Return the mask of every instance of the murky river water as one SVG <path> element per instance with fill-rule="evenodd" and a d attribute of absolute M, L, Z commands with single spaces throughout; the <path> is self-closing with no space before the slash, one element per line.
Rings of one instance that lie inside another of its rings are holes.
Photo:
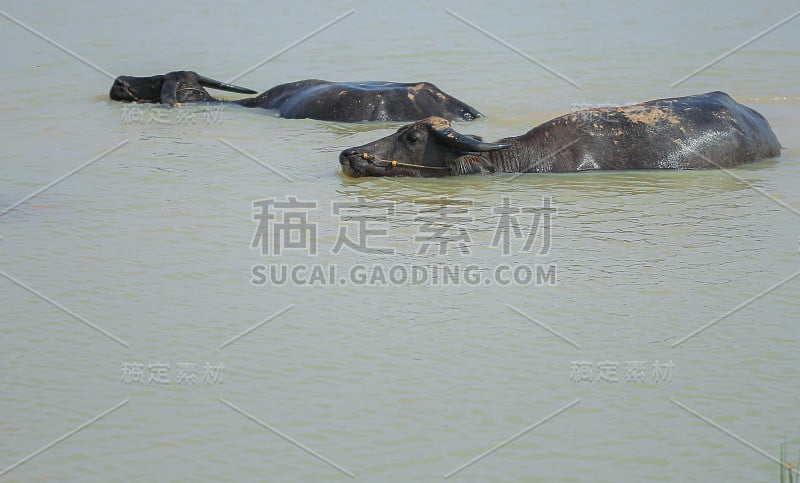
<path fill-rule="evenodd" d="M 7 1 L 3 3 L 2 130 L 0 210 L 11 206 L 76 169 L 83 168 L 0 216 L 0 341 L 0 476 L 8 481 L 111 480 L 437 481 L 778 481 L 779 445 L 786 440 L 795 456 L 800 448 L 798 292 L 800 217 L 800 87 L 800 20 L 793 18 L 673 88 L 675 82 L 795 13 L 793 2 L 642 5 L 638 2 L 551 4 L 463 2 L 456 4 L 358 2 L 228 6 Z M 226 80 L 266 60 L 236 82 L 257 89 L 299 79 L 429 81 L 485 112 L 487 119 L 456 127 L 490 140 L 518 133 L 577 106 L 614 104 L 721 89 L 767 116 L 785 148 L 780 156 L 727 172 L 639 172 L 469 177 L 440 180 L 343 178 L 336 160 L 339 150 L 389 134 L 398 124 L 345 124 L 279 119 L 263 111 L 195 106 L 174 110 L 117 104 L 106 99 L 111 74 L 152 75 L 185 68 Z M 529 60 L 465 23 L 471 22 L 526 54 Z M 302 42 L 296 42 L 343 15 L 338 21 Z"/>

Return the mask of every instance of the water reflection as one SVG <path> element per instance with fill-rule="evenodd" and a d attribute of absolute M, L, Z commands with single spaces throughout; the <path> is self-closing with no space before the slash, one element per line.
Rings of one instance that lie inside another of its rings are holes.
<path fill-rule="evenodd" d="M 615 172 L 611 171 L 584 173 L 520 175 L 504 174 L 484 176 L 468 176 L 439 179 L 425 178 L 350 178 L 342 175 L 341 186 L 336 189 L 337 193 L 345 197 L 361 196 L 368 200 L 391 200 L 401 203 L 416 203 L 420 198 L 463 197 L 476 198 L 515 195 L 563 195 L 569 198 L 601 198 L 611 196 L 644 195 L 673 192 L 677 198 L 683 193 L 707 196 L 746 189 L 752 184 L 761 184 L 765 179 L 761 172 L 774 165 L 777 161 L 767 160 L 727 173 L 719 170 L 699 171 L 631 171 Z"/>

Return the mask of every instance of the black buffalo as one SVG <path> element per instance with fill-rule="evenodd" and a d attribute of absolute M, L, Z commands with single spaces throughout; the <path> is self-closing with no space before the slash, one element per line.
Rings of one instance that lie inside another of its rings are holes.
<path fill-rule="evenodd" d="M 276 110 L 282 117 L 294 119 L 305 118 L 329 121 L 347 122 L 370 121 L 411 121 L 433 116 L 454 120 L 468 121 L 483 116 L 480 112 L 429 83 L 358 82 L 331 82 L 320 80 L 304 80 L 276 86 L 256 97 L 243 99 L 230 102 L 247 107 L 258 107 Z M 232 92 L 256 94 L 254 91 L 204 77 L 190 71 L 179 71 L 160 76 L 146 77 L 121 76 L 116 79 L 110 91 L 110 97 L 115 100 L 134 102 L 158 102 L 172 106 L 185 102 L 216 101 L 203 87 L 208 87 Z"/>
<path fill-rule="evenodd" d="M 127 102 L 150 103 L 161 103 L 170 106 L 178 106 L 182 103 L 189 102 L 207 102 L 218 101 L 204 89 L 207 87 L 232 92 L 247 94 L 258 94 L 255 91 L 208 78 L 191 71 L 177 71 L 166 74 L 148 77 L 120 76 L 116 78 L 110 90 L 109 95 L 112 100 Z"/>
<path fill-rule="evenodd" d="M 497 172 L 527 173 L 568 172 L 595 170 L 727 168 L 759 159 L 779 156 L 781 146 L 765 118 L 754 110 L 736 102 L 722 91 L 693 96 L 655 100 L 631 106 L 591 109 L 574 112 L 543 123 L 521 136 L 505 138 L 493 143 L 482 142 L 481 138 L 456 132 L 447 120 L 433 117 L 402 127 L 394 134 L 365 145 L 345 150 L 338 156 L 343 172 L 350 176 L 423 176 L 428 177 Z"/>
<path fill-rule="evenodd" d="M 277 110 L 284 118 L 308 118 L 344 122 L 371 121 L 410 121 L 432 116 L 436 116 L 451 120 L 469 121 L 484 116 L 472 107 L 438 89 L 435 85 L 426 82 L 416 83 L 370 82 L 330 82 L 322 80 L 305 80 L 276 86 L 255 98 L 244 99 L 238 102 L 246 107 L 259 107 Z"/>

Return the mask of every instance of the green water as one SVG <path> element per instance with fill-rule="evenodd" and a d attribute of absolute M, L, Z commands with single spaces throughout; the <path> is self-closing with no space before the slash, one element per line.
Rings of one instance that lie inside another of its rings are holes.
<path fill-rule="evenodd" d="M 6 18 L 0 36 L 5 48 L 0 73 L 3 150 L 0 159 L 0 211 L 116 146 L 115 150 L 0 217 L 0 435 L 0 473 L 6 480 L 196 480 L 345 481 L 438 481 L 651 481 L 778 481 L 778 455 L 780 442 L 797 439 L 799 282 L 800 193 L 798 20 L 789 21 L 674 88 L 673 83 L 795 13 L 792 2 L 645 5 L 635 2 L 558 4 L 464 2 L 449 6 L 424 2 L 197 5 L 9 2 L 2 11 L 96 66 L 90 67 Z M 640 172 L 468 177 L 441 180 L 344 178 L 338 170 L 338 151 L 392 133 L 398 124 L 341 124 L 276 118 L 266 112 L 229 107 L 217 112 L 197 105 L 170 111 L 107 101 L 108 74 L 152 75 L 185 68 L 226 81 L 353 9 L 351 14 L 236 80 L 258 90 L 297 79 L 429 81 L 483 111 L 488 118 L 456 127 L 489 140 L 520 133 L 572 108 L 722 90 L 766 115 L 784 146 L 782 156 L 726 172 Z M 287 203 L 293 198 L 307 205 L 272 210 L 279 216 L 304 215 L 306 240 L 276 253 L 272 231 L 263 255 L 258 242 L 257 200 Z M 253 266 L 319 269 L 324 276 L 261 284 Z M 519 236 L 495 243 L 504 199 L 518 211 Z M 372 253 L 342 246 L 342 232 L 358 243 L 359 221 L 366 219 Z M 528 55 L 528 59 L 468 26 L 455 13 Z M 410 279 L 413 269 L 430 276 L 416 284 Z M 542 63 L 581 87 L 550 74 Z M 436 270 L 461 274 L 433 279 Z"/>

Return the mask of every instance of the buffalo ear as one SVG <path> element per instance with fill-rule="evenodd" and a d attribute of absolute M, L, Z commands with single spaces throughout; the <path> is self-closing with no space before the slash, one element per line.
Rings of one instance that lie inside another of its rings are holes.
<path fill-rule="evenodd" d="M 479 174 L 485 174 L 494 173 L 496 169 L 493 163 L 489 160 L 479 155 L 469 154 L 465 154 L 454 159 L 448 163 L 450 168 L 453 173 L 458 175 Z"/>
<path fill-rule="evenodd" d="M 171 107 L 176 105 L 178 102 L 177 96 L 178 80 L 176 75 L 172 74 L 166 74 L 163 82 L 160 97 L 160 102 Z"/>

